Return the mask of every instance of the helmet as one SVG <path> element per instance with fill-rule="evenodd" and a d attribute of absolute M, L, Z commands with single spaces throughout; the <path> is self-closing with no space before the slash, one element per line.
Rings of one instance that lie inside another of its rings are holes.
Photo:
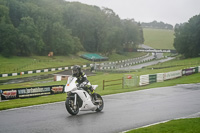
<path fill-rule="evenodd" d="M 74 67 L 73 65 L 72 74 L 73 76 L 78 77 L 80 75 L 81 71 L 81 67 L 79 65 L 75 65 Z"/>

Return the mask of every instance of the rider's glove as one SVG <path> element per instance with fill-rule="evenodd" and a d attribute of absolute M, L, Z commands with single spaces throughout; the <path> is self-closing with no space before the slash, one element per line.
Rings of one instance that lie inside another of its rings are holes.
<path fill-rule="evenodd" d="M 85 86 L 86 85 L 82 83 L 82 84 L 79 85 L 80 88 L 81 86 L 81 88 Z"/>
<path fill-rule="evenodd" d="M 82 82 L 84 83 L 81 83 L 79 87 L 85 87 L 87 83 L 86 82 Z"/>

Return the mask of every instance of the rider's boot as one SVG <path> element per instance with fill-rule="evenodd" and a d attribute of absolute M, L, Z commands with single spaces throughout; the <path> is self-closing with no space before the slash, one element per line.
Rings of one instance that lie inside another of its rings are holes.
<path fill-rule="evenodd" d="M 96 102 L 97 97 L 95 92 L 93 88 L 92 90 L 92 87 L 88 88 L 90 89 L 92 96 Z"/>

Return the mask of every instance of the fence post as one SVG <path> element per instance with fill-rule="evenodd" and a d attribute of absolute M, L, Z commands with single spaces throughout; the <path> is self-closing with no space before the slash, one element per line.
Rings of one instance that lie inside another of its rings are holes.
<path fill-rule="evenodd" d="M 2 90 L 0 90 L 0 103 L 1 101 Z"/>
<path fill-rule="evenodd" d="M 124 77 L 122 77 L 122 87 L 124 90 Z"/>
<path fill-rule="evenodd" d="M 103 91 L 104 89 L 104 79 L 103 81 Z"/>

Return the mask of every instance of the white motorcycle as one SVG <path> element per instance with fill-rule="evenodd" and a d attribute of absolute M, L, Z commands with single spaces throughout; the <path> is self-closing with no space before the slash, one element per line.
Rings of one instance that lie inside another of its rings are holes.
<path fill-rule="evenodd" d="M 79 111 L 90 111 L 88 110 L 99 112 L 103 110 L 104 104 L 102 97 L 99 94 L 95 93 L 96 97 L 96 98 L 93 97 L 90 92 L 85 91 L 83 88 L 84 87 L 77 87 L 77 84 L 75 83 L 77 79 L 76 77 L 69 76 L 68 79 L 67 83 L 65 87 L 65 91 L 67 94 L 67 98 L 65 104 L 67 111 L 72 115 L 77 115 Z M 95 90 L 98 86 L 99 85 L 92 85 L 92 88 Z"/>

